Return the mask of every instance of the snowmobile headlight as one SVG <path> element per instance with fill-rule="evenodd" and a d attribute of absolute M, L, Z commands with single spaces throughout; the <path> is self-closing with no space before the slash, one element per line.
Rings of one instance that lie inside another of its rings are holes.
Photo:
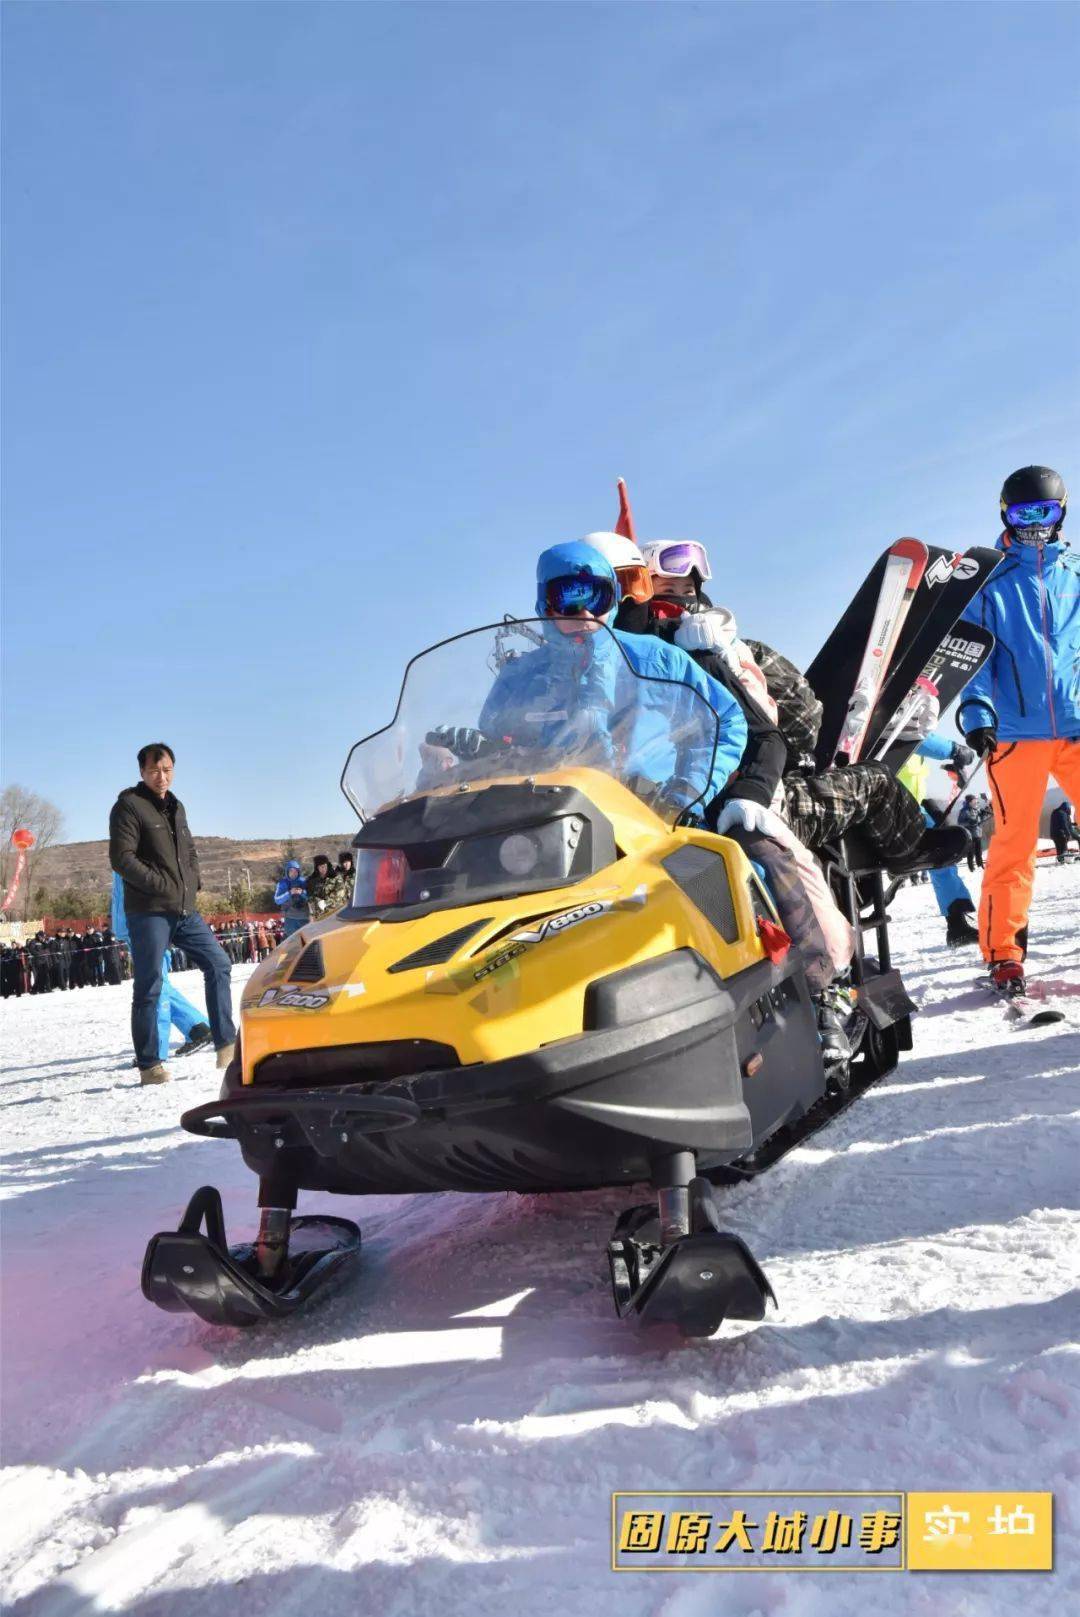
<path fill-rule="evenodd" d="M 536 869 L 540 851 L 534 838 L 525 834 L 515 833 L 503 839 L 498 850 L 498 857 L 500 865 L 507 873 L 517 877 L 526 877 Z"/>

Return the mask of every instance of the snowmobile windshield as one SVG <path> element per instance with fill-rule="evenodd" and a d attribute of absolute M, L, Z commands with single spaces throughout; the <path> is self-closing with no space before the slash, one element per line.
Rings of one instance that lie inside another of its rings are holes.
<path fill-rule="evenodd" d="M 597 620 L 570 617 L 505 621 L 440 642 L 409 662 L 393 722 L 352 746 L 342 777 L 343 792 L 364 822 L 409 799 L 582 768 L 596 769 L 620 781 L 673 825 L 681 816 L 698 816 L 711 797 L 720 721 L 712 706 L 697 690 L 674 679 L 646 677 L 634 664 L 655 658 L 655 642 L 642 637 L 617 636 Z"/>

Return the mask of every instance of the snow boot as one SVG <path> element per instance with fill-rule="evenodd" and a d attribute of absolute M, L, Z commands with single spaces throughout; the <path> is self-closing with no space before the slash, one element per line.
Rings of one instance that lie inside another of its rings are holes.
<path fill-rule="evenodd" d="M 973 927 L 967 919 L 968 915 L 974 912 L 974 905 L 970 899 L 958 898 L 949 905 L 946 918 L 947 922 L 946 942 L 949 947 L 961 947 L 979 944 L 979 935 L 977 929 Z"/>
<path fill-rule="evenodd" d="M 168 1068 L 164 1063 L 159 1062 L 150 1067 L 140 1070 L 140 1083 L 144 1086 L 161 1084 L 169 1081 L 170 1076 Z"/>
<path fill-rule="evenodd" d="M 991 984 L 995 990 L 1009 998 L 1021 997 L 1026 994 L 1026 983 L 1022 964 L 1017 961 L 1007 960 L 991 964 L 989 974 Z"/>
<path fill-rule="evenodd" d="M 969 843 L 968 833 L 961 826 L 938 826 L 927 828 L 912 855 L 888 864 L 891 875 L 902 875 L 915 871 L 922 872 L 931 868 L 944 868 L 956 864 L 965 854 Z"/>
<path fill-rule="evenodd" d="M 850 999 L 843 988 L 833 985 L 813 996 L 817 1014 L 817 1022 L 823 1061 L 826 1070 L 844 1065 L 851 1059 L 852 1050 L 845 1029 L 845 1022 L 851 1011 Z"/>
<path fill-rule="evenodd" d="M 216 1054 L 216 1066 L 218 1070 L 225 1070 L 233 1060 L 236 1049 L 235 1041 L 218 1047 Z"/>
<path fill-rule="evenodd" d="M 204 1023 L 197 1023 L 191 1028 L 187 1039 L 174 1053 L 179 1056 L 184 1056 L 194 1053 L 212 1041 L 212 1033 L 210 1027 Z"/>

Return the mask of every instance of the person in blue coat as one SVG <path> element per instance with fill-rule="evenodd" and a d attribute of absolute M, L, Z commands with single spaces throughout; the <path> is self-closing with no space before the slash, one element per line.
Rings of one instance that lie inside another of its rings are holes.
<path fill-rule="evenodd" d="M 1039 821 L 1051 776 L 1074 800 L 1080 792 L 1080 560 L 1062 539 L 1068 494 L 1061 476 L 1050 468 L 1031 465 L 1007 477 L 999 500 L 1005 528 L 997 542 L 1006 557 L 971 604 L 966 617 L 994 632 L 996 643 L 992 654 L 967 687 L 957 715 L 969 743 L 985 759 L 995 812 L 995 830 L 988 852 L 979 913 L 980 943 L 995 986 L 1008 995 L 1023 992 L 1028 920 L 1037 856 Z"/>
<path fill-rule="evenodd" d="M 170 1055 L 170 1028 L 175 1026 L 184 1041 L 176 1052 L 177 1056 L 191 1054 L 212 1042 L 212 1032 L 205 1015 L 183 995 L 170 979 L 171 957 L 167 949 L 162 964 L 162 987 L 157 1006 L 158 1061 L 165 1063 Z M 123 878 L 115 871 L 112 880 L 111 915 L 111 929 L 115 937 L 130 945 L 130 934 L 123 900 Z"/>
<path fill-rule="evenodd" d="M 289 860 L 286 864 L 282 877 L 278 880 L 274 895 L 274 901 L 281 911 L 284 925 L 284 934 L 287 938 L 300 929 L 310 918 L 306 879 L 302 877 L 300 864 L 295 860 Z"/>
<path fill-rule="evenodd" d="M 611 564 L 592 546 L 579 542 L 553 546 L 537 560 L 537 615 L 548 619 L 544 645 L 503 665 L 482 707 L 478 730 L 484 738 L 576 760 L 614 774 L 667 807 L 703 813 L 739 763 L 747 740 L 747 725 L 738 703 L 681 649 L 660 640 L 603 628 L 618 606 L 618 586 Z"/>
<path fill-rule="evenodd" d="M 978 935 L 968 918 L 975 913 L 975 905 L 956 865 L 930 869 L 928 873 L 939 909 L 946 922 L 946 942 L 951 948 L 978 944 Z M 929 760 L 951 765 L 960 770 L 968 769 L 975 761 L 974 750 L 938 734 L 931 734 L 923 739 L 913 756 L 897 776 L 921 805 L 928 826 L 935 824 L 923 801 Z"/>

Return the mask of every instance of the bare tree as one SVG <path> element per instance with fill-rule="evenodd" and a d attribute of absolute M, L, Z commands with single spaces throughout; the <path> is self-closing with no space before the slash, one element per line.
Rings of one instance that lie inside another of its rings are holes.
<path fill-rule="evenodd" d="M 41 854 L 63 835 L 64 819 L 61 810 L 49 800 L 17 784 L 11 784 L 0 793 L 0 892 L 4 891 L 12 873 L 17 852 L 11 848 L 11 835 L 16 828 L 24 827 L 33 832 L 36 841 L 27 856 L 22 885 L 22 906 L 24 919 L 28 916 L 34 871 Z"/>

